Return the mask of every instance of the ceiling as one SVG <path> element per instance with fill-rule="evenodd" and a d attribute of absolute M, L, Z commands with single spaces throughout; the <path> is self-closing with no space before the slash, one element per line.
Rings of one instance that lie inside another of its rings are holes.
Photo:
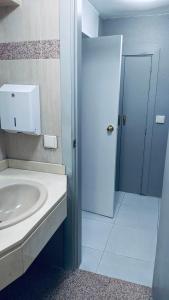
<path fill-rule="evenodd" d="M 169 13 L 169 0 L 90 0 L 91 4 L 93 4 L 95 7 L 99 12 L 101 17 L 105 19 L 109 18 L 118 17 L 130 16 L 147 15 L 158 14 Z"/>

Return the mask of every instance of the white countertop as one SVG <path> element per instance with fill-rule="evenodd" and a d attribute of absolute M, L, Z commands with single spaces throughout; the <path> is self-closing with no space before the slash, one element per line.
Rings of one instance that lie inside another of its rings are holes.
<path fill-rule="evenodd" d="M 44 205 L 34 214 L 32 216 L 21 222 L 5 229 L 0 230 L 0 257 L 7 253 L 10 250 L 19 246 L 31 233 L 42 221 L 57 205 L 66 194 L 67 192 L 67 178 L 65 175 L 61 175 L 46 173 L 39 172 L 8 168 L 0 173 L 0 180 L 6 178 L 4 179 L 10 178 L 14 179 L 31 180 L 40 183 L 45 186 L 48 192 L 48 198 Z"/>

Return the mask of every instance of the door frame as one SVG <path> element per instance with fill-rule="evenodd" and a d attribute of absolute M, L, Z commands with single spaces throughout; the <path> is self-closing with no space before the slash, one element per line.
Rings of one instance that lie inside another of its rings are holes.
<path fill-rule="evenodd" d="M 82 28 L 81 23 L 81 0 L 60 0 L 60 31 L 61 53 L 61 59 L 60 63 L 61 71 L 61 95 L 62 105 L 61 109 L 62 113 L 62 142 L 63 160 L 65 164 L 68 175 L 69 173 L 68 180 L 70 188 L 68 192 L 70 201 L 67 221 L 64 228 L 65 242 L 64 249 L 65 247 L 65 267 L 71 269 L 78 268 L 81 260 L 81 205 L 80 200 L 78 197 L 78 192 L 79 182 L 76 181 L 79 173 L 78 169 L 80 166 L 78 165 L 79 153 L 78 146 L 76 151 L 73 148 L 73 142 L 76 136 L 78 144 L 78 111 L 80 88 L 81 83 L 80 80 L 81 71 L 80 73 L 81 49 L 81 32 Z M 146 53 L 156 54 L 156 61 L 157 69 L 159 69 L 160 51 L 158 48 L 153 48 L 157 50 L 152 50 L 152 46 L 150 46 L 151 51 L 147 50 Z M 155 92 L 155 98 L 156 100 L 157 89 Z M 76 156 L 72 153 L 77 151 Z M 158 74 L 156 79 L 158 83 Z M 152 115 L 155 116 L 155 110 Z M 142 53 L 145 53 L 145 48 L 144 49 Z M 128 52 L 133 53 L 133 50 Z"/>
<path fill-rule="evenodd" d="M 149 193 L 149 182 L 151 163 L 152 141 L 154 126 L 156 102 L 157 98 L 158 75 L 159 75 L 160 49 L 154 45 L 155 46 L 144 44 L 146 45 L 141 45 L 134 48 L 130 49 L 129 48 L 123 49 L 123 57 L 132 56 L 151 56 L 152 60 L 151 79 L 150 83 L 149 96 L 147 112 L 147 129 L 145 141 L 144 155 L 143 164 L 142 181 L 141 194 L 146 195 L 150 194 Z M 120 167 L 121 141 L 119 146 L 120 152 L 117 161 L 117 166 Z M 120 174 L 120 170 L 116 172 L 116 173 L 118 177 L 117 182 L 117 186 L 119 187 Z M 123 85 L 122 87 L 121 98 L 123 98 L 124 92 L 123 88 L 125 87 Z M 124 78 L 124 65 L 122 68 L 122 74 Z M 119 138 L 121 139 L 121 132 Z"/>
<path fill-rule="evenodd" d="M 68 193 L 67 191 L 68 207 L 67 218 L 64 224 L 64 265 L 65 269 L 72 270 L 78 268 L 81 262 L 81 202 L 79 196 L 79 186 L 80 182 L 79 177 L 79 152 L 78 145 L 79 143 L 78 108 L 80 96 L 81 72 L 81 47 L 82 25 L 82 0 L 61 0 L 60 3 L 60 76 L 61 98 L 61 138 L 63 163 L 66 168 L 66 173 L 68 181 Z"/>

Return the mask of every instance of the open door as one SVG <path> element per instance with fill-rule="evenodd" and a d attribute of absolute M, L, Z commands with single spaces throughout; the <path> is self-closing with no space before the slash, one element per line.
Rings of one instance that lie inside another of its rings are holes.
<path fill-rule="evenodd" d="M 82 58 L 83 62 L 82 81 L 81 121 L 81 188 L 82 206 L 83 210 L 89 211 L 110 217 L 113 217 L 114 211 L 116 160 L 117 137 L 118 125 L 119 97 L 120 89 L 121 64 L 122 54 L 122 36 L 111 36 L 109 37 L 102 37 L 83 40 L 83 53 Z"/>

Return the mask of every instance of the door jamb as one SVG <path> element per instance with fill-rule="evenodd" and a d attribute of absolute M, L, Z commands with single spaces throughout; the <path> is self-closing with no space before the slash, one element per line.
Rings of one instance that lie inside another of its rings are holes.
<path fill-rule="evenodd" d="M 159 71 L 160 53 L 161 49 L 155 46 L 153 48 L 152 45 L 140 45 L 142 46 L 136 48 L 130 49 L 125 49 L 123 52 L 123 57 L 130 56 L 144 56 L 142 55 L 148 56 L 148 55 L 152 57 L 152 68 L 151 73 L 150 90 L 148 103 L 147 118 L 147 132 L 145 140 L 145 149 L 144 154 L 143 169 L 142 178 L 143 178 L 142 182 L 141 193 L 145 195 L 148 195 L 149 191 L 149 181 L 151 165 L 151 157 L 152 141 L 154 125 L 155 112 L 157 97 L 157 91 L 158 81 Z M 154 85 L 152 89 L 152 82 L 154 82 Z M 119 182 L 117 180 L 117 186 L 119 186 Z M 119 167 L 120 166 L 120 162 L 118 162 Z M 122 93 L 122 98 L 123 96 L 123 91 Z M 120 156 L 119 159 L 120 161 Z"/>
<path fill-rule="evenodd" d="M 81 58 L 81 37 L 82 31 L 81 18 L 81 11 L 82 5 L 81 0 L 60 0 L 60 53 L 61 97 L 61 128 L 63 164 L 66 166 L 66 172 L 68 179 L 68 214 L 64 226 L 64 265 L 65 269 L 73 270 L 79 267 L 81 260 L 81 205 L 78 192 L 79 181 L 78 178 L 78 158 L 79 154 L 78 147 L 78 108 L 80 96 Z"/>

